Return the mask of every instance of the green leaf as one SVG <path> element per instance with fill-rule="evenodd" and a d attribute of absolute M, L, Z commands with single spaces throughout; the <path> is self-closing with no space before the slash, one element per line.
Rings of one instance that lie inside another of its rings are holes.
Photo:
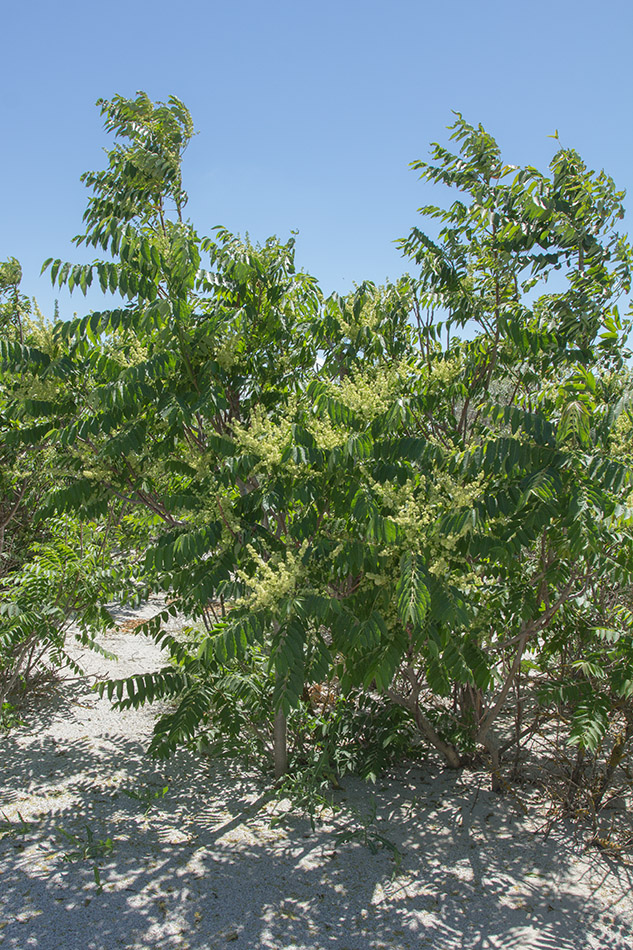
<path fill-rule="evenodd" d="M 430 607 L 430 594 L 426 582 L 426 574 L 424 562 L 420 556 L 409 552 L 402 555 L 400 566 L 400 577 L 396 589 L 398 612 L 401 622 L 405 627 L 410 624 L 418 628 L 422 627 Z"/>

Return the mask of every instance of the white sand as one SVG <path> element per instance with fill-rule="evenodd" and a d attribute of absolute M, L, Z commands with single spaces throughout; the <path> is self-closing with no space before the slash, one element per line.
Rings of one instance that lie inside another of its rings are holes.
<path fill-rule="evenodd" d="M 283 826 L 269 826 L 271 809 L 261 779 L 236 767 L 182 753 L 166 763 L 151 762 L 145 754 L 154 718 L 153 708 L 119 713 L 89 689 L 91 682 L 70 677 L 58 691 L 25 714 L 25 724 L 1 735 L 0 820 L 0 945 L 7 950 L 60 950 L 265 948 L 269 950 L 368 950 L 417 948 L 503 950 L 631 950 L 633 946 L 633 867 L 583 845 L 586 834 L 556 826 L 546 841 L 533 831 L 543 823 L 529 808 L 526 816 L 513 799 L 490 794 L 484 773 L 449 773 L 432 764 L 408 769 L 373 786 L 345 779 L 338 817 L 312 832 L 308 820 L 291 817 Z M 93 653 L 82 659 L 90 674 L 119 676 L 161 665 L 158 649 L 146 638 L 122 632 L 108 637 L 104 644 L 121 658 L 116 665 Z M 386 836 L 404 855 L 397 877 L 388 849 L 372 850 L 358 839 L 337 845 L 336 834 L 344 827 L 361 828 L 375 803 L 376 822 L 368 831 Z M 145 817 L 143 804 L 123 793 L 125 788 L 158 795 Z M 102 890 L 95 883 L 94 866 L 98 866 Z"/>

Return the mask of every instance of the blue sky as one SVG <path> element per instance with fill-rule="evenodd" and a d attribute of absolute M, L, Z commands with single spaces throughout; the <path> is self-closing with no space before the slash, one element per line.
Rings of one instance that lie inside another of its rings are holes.
<path fill-rule="evenodd" d="M 102 296 L 54 291 L 39 271 L 45 257 L 86 260 L 70 243 L 79 231 L 87 194 L 78 177 L 84 170 L 102 168 L 109 141 L 94 103 L 97 98 L 145 90 L 155 100 L 175 94 L 191 109 L 198 133 L 185 155 L 184 178 L 190 197 L 188 212 L 201 234 L 220 224 L 257 240 L 298 230 L 297 263 L 318 278 L 324 290 L 345 292 L 364 279 L 382 282 L 408 270 L 393 242 L 418 222 L 417 207 L 439 197 L 417 180 L 407 163 L 427 156 L 430 141 L 445 141 L 454 109 L 495 135 L 508 162 L 546 167 L 557 146 L 548 136 L 558 128 L 563 144 L 577 148 L 592 168 L 605 168 L 633 196 L 633 3 L 629 0 L 533 0 L 529 3 L 493 0 L 380 0 L 229 2 L 185 0 L 179 9 L 174 3 L 112 0 L 106 4 L 29 1 L 4 8 L 0 98 L 2 209 L 0 217 L 0 261 L 15 255 L 24 265 L 23 289 L 50 315 L 57 296 L 63 317 L 102 307 Z"/>

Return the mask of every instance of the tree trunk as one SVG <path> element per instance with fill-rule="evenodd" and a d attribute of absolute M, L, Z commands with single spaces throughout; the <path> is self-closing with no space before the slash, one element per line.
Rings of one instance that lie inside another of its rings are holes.
<path fill-rule="evenodd" d="M 288 771 L 287 738 L 287 722 L 285 713 L 279 709 L 275 714 L 274 723 L 273 750 L 275 779 L 279 779 Z"/>
<path fill-rule="evenodd" d="M 463 763 L 461 757 L 455 746 L 444 741 L 432 724 L 422 711 L 415 695 L 407 697 L 401 695 L 394 690 L 388 689 L 384 692 L 392 702 L 403 707 L 412 715 L 417 727 L 420 732 L 443 756 L 447 767 L 454 769 L 462 768 Z"/>
<path fill-rule="evenodd" d="M 491 757 L 491 790 L 496 793 L 501 794 L 505 789 L 505 784 L 501 776 L 500 763 L 500 747 L 496 737 L 489 730 L 484 737 L 482 743 Z"/>
<path fill-rule="evenodd" d="M 462 765 L 461 758 L 456 748 L 451 744 L 443 741 L 428 719 L 424 715 L 416 703 L 414 715 L 417 726 L 420 731 L 427 739 L 443 756 L 447 766 L 452 769 L 459 769 Z"/>
<path fill-rule="evenodd" d="M 597 809 L 601 804 L 605 794 L 610 786 L 612 782 L 615 771 L 624 757 L 626 747 L 633 735 L 633 718 L 627 720 L 626 726 L 617 737 L 606 765 L 605 770 L 592 797 L 594 809 Z"/>
<path fill-rule="evenodd" d="M 567 792 L 564 803 L 565 810 L 569 810 L 572 807 L 582 783 L 584 767 L 585 753 L 584 747 L 578 746 L 574 765 L 570 777 Z"/>

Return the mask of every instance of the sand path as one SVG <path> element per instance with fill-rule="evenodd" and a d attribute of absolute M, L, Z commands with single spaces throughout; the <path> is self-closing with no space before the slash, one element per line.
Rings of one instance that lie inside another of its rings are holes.
<path fill-rule="evenodd" d="M 148 950 L 152 948 L 207 950 L 228 947 L 273 950 L 397 950 L 477 948 L 484 950 L 630 950 L 633 946 L 633 869 L 585 846 L 574 830 L 556 827 L 546 840 L 533 832 L 538 823 L 534 814 L 525 815 L 511 798 L 491 795 L 486 776 L 475 772 L 449 773 L 434 765 L 404 769 L 373 786 L 347 779 L 335 822 L 312 831 L 307 820 L 293 816 L 281 826 L 270 827 L 271 804 L 260 778 L 239 768 L 183 753 L 164 764 L 151 761 L 145 754 L 153 722 L 153 709 L 119 712 L 89 689 L 93 680 L 68 677 L 58 690 L 24 714 L 25 723 L 0 736 L 0 922 L 0 946 L 7 950 Z M 104 644 L 120 657 L 116 664 L 96 654 L 81 657 L 89 674 L 120 676 L 162 665 L 153 641 L 121 631 L 108 637 Z M 372 849 L 382 834 L 403 854 L 398 875 L 388 848 Z M 355 840 L 337 844 L 336 834 L 345 828 L 358 830 Z M 143 795 L 150 808 L 129 794 Z"/>

